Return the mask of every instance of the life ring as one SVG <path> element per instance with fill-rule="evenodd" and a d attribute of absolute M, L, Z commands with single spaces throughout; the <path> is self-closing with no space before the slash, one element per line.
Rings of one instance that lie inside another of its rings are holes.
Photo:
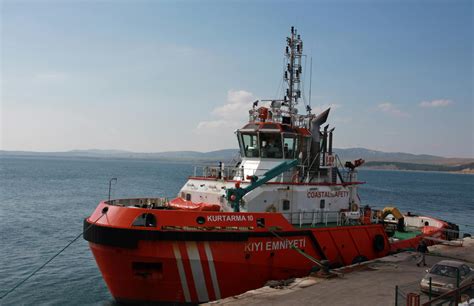
<path fill-rule="evenodd" d="M 355 204 L 357 203 L 352 203 L 351 206 L 351 211 L 355 212 L 358 211 L 359 211 L 359 205 Z"/>
<path fill-rule="evenodd" d="M 382 235 L 378 234 L 374 236 L 373 244 L 374 250 L 377 252 L 383 251 L 385 248 L 385 239 Z"/>

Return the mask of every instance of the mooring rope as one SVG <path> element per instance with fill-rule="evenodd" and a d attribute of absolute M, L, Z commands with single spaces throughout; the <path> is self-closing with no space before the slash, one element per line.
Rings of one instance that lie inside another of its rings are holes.
<path fill-rule="evenodd" d="M 295 246 L 290 244 L 290 248 L 294 250 L 312 262 L 318 265 L 320 268 L 327 269 L 328 267 L 320 261 L 305 252 L 301 249 Z M 269 228 L 269 232 L 273 234 L 274 236 L 282 241 L 288 241 L 289 243 L 289 240 L 283 238 L 276 233 L 276 232 Z M 343 273 L 337 272 L 332 270 L 328 270 L 328 272 L 334 274 L 338 276 L 343 276 Z"/>
<path fill-rule="evenodd" d="M 4 298 L 9 294 L 15 290 L 32 277 L 41 270 L 64 251 L 91 228 L 94 225 L 107 213 L 108 209 L 106 206 L 102 211 L 102 213 L 100 217 L 99 217 L 84 230 L 67 244 L 66 246 L 56 253 L 43 264 L 39 267 L 36 269 L 25 278 L 13 287 L 0 297 L 0 301 Z"/>
<path fill-rule="evenodd" d="M 304 251 L 290 243 L 290 248 L 296 251 L 300 254 L 319 266 L 322 267 L 324 267 L 324 265 L 319 261 L 317 259 L 306 253 Z M 287 242 L 289 242 L 289 240 L 285 239 L 280 236 L 274 231 L 272 229 L 268 229 L 270 233 L 271 233 L 276 237 L 282 241 Z"/>

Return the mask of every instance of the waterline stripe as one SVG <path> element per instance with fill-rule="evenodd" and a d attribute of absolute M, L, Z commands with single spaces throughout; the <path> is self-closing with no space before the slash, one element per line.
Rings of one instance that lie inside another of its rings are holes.
<path fill-rule="evenodd" d="M 218 280 L 214 264 L 211 250 L 208 241 L 204 242 L 205 252 L 208 260 L 210 272 L 214 290 L 216 296 L 216 300 L 221 298 L 221 297 Z"/>
<path fill-rule="evenodd" d="M 188 254 L 189 261 L 190 263 L 194 281 L 196 291 L 198 296 L 199 302 L 205 302 L 209 301 L 209 298 L 207 290 L 200 257 L 196 242 L 192 241 L 186 241 L 186 245 Z"/>
<path fill-rule="evenodd" d="M 185 298 L 185 301 L 189 303 L 191 300 L 190 293 L 187 282 L 184 268 L 180 251 L 178 246 L 176 242 L 174 243 L 173 244 L 173 250 L 177 263 L 177 267 L 179 272 L 181 283 Z"/>

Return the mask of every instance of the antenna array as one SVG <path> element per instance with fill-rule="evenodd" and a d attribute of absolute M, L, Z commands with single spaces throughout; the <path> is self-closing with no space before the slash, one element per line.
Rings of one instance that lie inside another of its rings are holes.
<path fill-rule="evenodd" d="M 301 89 L 300 87 L 301 83 L 302 69 L 303 43 L 299 34 L 297 34 L 297 31 L 292 25 L 291 30 L 291 35 L 287 39 L 287 44 L 285 52 L 287 59 L 287 68 L 284 73 L 284 79 L 287 84 L 286 94 L 284 98 L 285 103 L 287 103 L 290 113 L 291 114 L 296 114 L 297 112 L 295 108 L 298 103 L 298 99 L 301 98 Z"/>

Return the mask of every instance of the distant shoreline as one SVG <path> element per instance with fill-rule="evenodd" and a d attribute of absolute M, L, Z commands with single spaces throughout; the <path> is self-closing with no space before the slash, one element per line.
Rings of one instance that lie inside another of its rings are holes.
<path fill-rule="evenodd" d="M 384 161 L 368 161 L 362 166 L 368 169 L 392 170 L 411 171 L 425 171 L 442 172 L 455 173 L 470 174 L 474 174 L 474 162 L 459 164 L 455 165 L 439 164 L 430 164 L 410 163 L 406 162 Z"/>
<path fill-rule="evenodd" d="M 460 175 L 474 175 L 474 169 L 471 169 L 467 171 L 461 171 L 463 170 L 457 171 L 453 171 L 433 170 L 419 170 L 399 169 L 390 169 L 386 168 L 370 167 L 362 167 L 359 169 L 366 171 L 392 171 L 401 172 L 430 173 L 442 173 Z"/>
<path fill-rule="evenodd" d="M 71 160 L 75 159 L 88 160 L 101 160 L 105 161 L 109 160 L 124 161 L 150 161 L 173 163 L 191 164 L 198 166 L 211 165 L 221 161 L 228 164 L 236 161 L 227 160 L 223 158 L 199 158 L 177 157 L 173 158 L 167 157 L 142 157 L 110 156 L 106 155 L 100 156 L 87 156 L 70 154 L 61 154 L 57 155 L 53 154 L 14 154 L 6 152 L 0 152 L 0 158 L 11 157 L 9 158 L 52 159 L 56 159 Z M 386 161 L 369 161 L 359 169 L 370 171 L 396 171 L 419 172 L 430 172 L 455 174 L 474 175 L 474 163 L 454 166 L 435 164 L 421 164 Z"/>

